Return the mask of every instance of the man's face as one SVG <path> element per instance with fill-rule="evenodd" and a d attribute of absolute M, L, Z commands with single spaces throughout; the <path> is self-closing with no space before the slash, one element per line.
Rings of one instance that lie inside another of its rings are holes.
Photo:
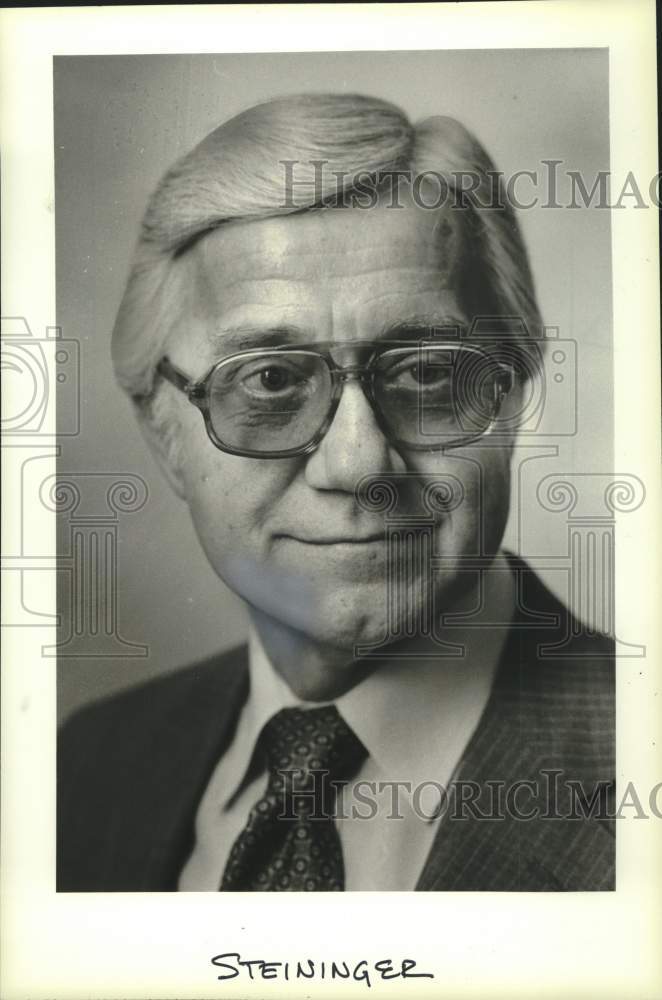
<path fill-rule="evenodd" d="M 409 452 L 392 446 L 382 433 L 359 382 L 348 381 L 331 427 L 314 453 L 285 459 L 251 459 L 223 453 L 209 441 L 199 412 L 177 393 L 181 464 L 180 477 L 196 530 L 213 568 L 224 581 L 254 607 L 315 640 L 350 652 L 355 643 L 379 643 L 386 631 L 387 552 L 384 515 L 364 510 L 355 500 L 355 486 L 365 475 L 408 472 L 429 479 L 450 474 L 461 480 L 465 499 L 457 509 L 436 518 L 435 549 L 446 561 L 434 580 L 440 608 L 451 604 L 467 584 L 467 575 L 461 572 L 461 557 L 497 551 L 506 522 L 509 493 L 509 448 L 474 445 L 445 452 Z M 195 275 L 194 313 L 167 349 L 172 362 L 193 378 L 200 378 L 214 362 L 241 349 L 270 345 L 275 331 L 280 342 L 343 344 L 336 357 L 344 364 L 360 363 L 365 357 L 351 348 L 352 341 L 395 339 L 404 327 L 471 323 L 459 307 L 457 291 L 462 265 L 462 219 L 450 209 L 423 210 L 411 204 L 403 208 L 337 209 L 231 225 L 209 233 L 189 251 Z M 421 516 L 420 477 L 401 499 L 398 512 Z M 426 580 L 408 592 L 410 601 L 425 601 Z"/>

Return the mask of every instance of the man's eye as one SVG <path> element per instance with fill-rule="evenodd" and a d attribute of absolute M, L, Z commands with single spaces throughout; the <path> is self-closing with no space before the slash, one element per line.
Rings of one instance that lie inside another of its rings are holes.
<path fill-rule="evenodd" d="M 419 359 L 406 361 L 394 366 L 387 374 L 387 379 L 392 385 L 404 388 L 415 386 L 426 386 L 430 388 L 435 388 L 443 389 L 448 387 L 450 383 L 450 373 L 447 365 L 436 363 L 427 363 Z"/>
<path fill-rule="evenodd" d="M 284 366 L 271 365 L 252 372 L 244 377 L 243 381 L 247 388 L 253 390 L 264 390 L 272 393 L 281 392 L 293 388 L 297 383 L 296 373 Z"/>
<path fill-rule="evenodd" d="M 410 373 L 412 377 L 418 384 L 427 385 L 433 385 L 435 384 L 440 386 L 448 382 L 448 375 L 439 365 L 414 364 L 410 369 Z"/>
<path fill-rule="evenodd" d="M 262 370 L 259 374 L 261 385 L 266 389 L 274 391 L 282 390 L 291 384 L 291 374 L 285 369 L 273 366 Z"/>

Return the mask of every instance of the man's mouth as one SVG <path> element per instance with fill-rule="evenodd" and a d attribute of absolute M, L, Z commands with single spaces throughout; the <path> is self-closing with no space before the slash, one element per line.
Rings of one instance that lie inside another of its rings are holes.
<path fill-rule="evenodd" d="M 314 546 L 353 545 L 365 545 L 382 542 L 386 541 L 386 535 L 382 532 L 373 534 L 359 536 L 341 535 L 318 537 L 299 536 L 288 534 L 283 534 L 275 537 L 281 539 L 291 540 L 302 544 Z"/>

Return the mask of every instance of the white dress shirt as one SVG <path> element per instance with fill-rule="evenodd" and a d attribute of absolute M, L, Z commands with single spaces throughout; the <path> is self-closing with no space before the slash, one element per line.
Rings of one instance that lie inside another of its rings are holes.
<path fill-rule="evenodd" d="M 444 796 L 440 788 L 447 788 L 486 705 L 514 609 L 514 583 L 506 558 L 500 554 L 485 574 L 482 607 L 468 623 L 445 626 L 444 640 L 465 646 L 465 656 L 418 658 L 413 654 L 382 662 L 368 677 L 333 702 L 343 718 L 369 751 L 359 771 L 340 794 L 336 822 L 343 851 L 346 890 L 414 890 L 436 833 Z M 273 714 L 287 706 L 314 707 L 321 703 L 300 702 L 272 666 L 255 630 L 251 630 L 249 641 L 250 688 L 231 745 L 216 766 L 200 803 L 195 822 L 196 844 L 179 877 L 179 891 L 218 891 L 232 844 L 246 824 L 250 810 L 267 788 L 267 771 L 248 772 L 260 731 Z"/>

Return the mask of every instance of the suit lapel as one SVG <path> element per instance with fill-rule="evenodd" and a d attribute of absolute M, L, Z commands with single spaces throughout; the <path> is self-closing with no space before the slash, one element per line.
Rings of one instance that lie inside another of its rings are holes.
<path fill-rule="evenodd" d="M 150 796 L 153 807 L 149 820 L 149 842 L 145 851 L 146 863 L 142 879 L 148 887 L 176 891 L 178 875 L 193 844 L 195 817 L 198 805 L 215 765 L 230 743 L 238 717 L 248 692 L 247 652 L 243 649 L 230 670 L 206 669 L 192 685 L 178 711 L 172 714 L 165 730 L 164 756 L 166 761 L 165 768 L 155 768 L 154 783 L 160 780 L 162 787 L 153 786 L 154 795 Z M 216 711 L 210 711 L 210 706 L 216 706 Z"/>
<path fill-rule="evenodd" d="M 602 687 L 608 664 L 587 666 L 587 661 L 543 661 L 539 654 L 540 645 L 557 640 L 567 627 L 567 612 L 520 560 L 513 567 L 526 580 L 509 638 L 502 653 L 492 694 L 456 773 L 454 790 L 416 887 L 420 890 L 556 890 L 568 888 L 611 888 L 614 840 L 607 823 L 568 818 L 542 818 L 545 814 L 562 817 L 569 812 L 564 778 L 580 780 L 585 788 L 613 775 L 613 737 L 604 703 L 595 706 L 591 678 L 601 671 Z M 538 805 L 540 815 L 527 821 L 513 816 L 504 807 L 506 789 L 519 780 L 535 782 L 539 792 L 535 800 L 522 793 L 517 805 L 524 811 Z M 602 741 L 588 739 L 591 718 L 601 712 L 606 734 Z M 531 627 L 532 611 L 547 617 L 552 624 Z M 555 779 L 553 771 L 563 771 Z"/>

